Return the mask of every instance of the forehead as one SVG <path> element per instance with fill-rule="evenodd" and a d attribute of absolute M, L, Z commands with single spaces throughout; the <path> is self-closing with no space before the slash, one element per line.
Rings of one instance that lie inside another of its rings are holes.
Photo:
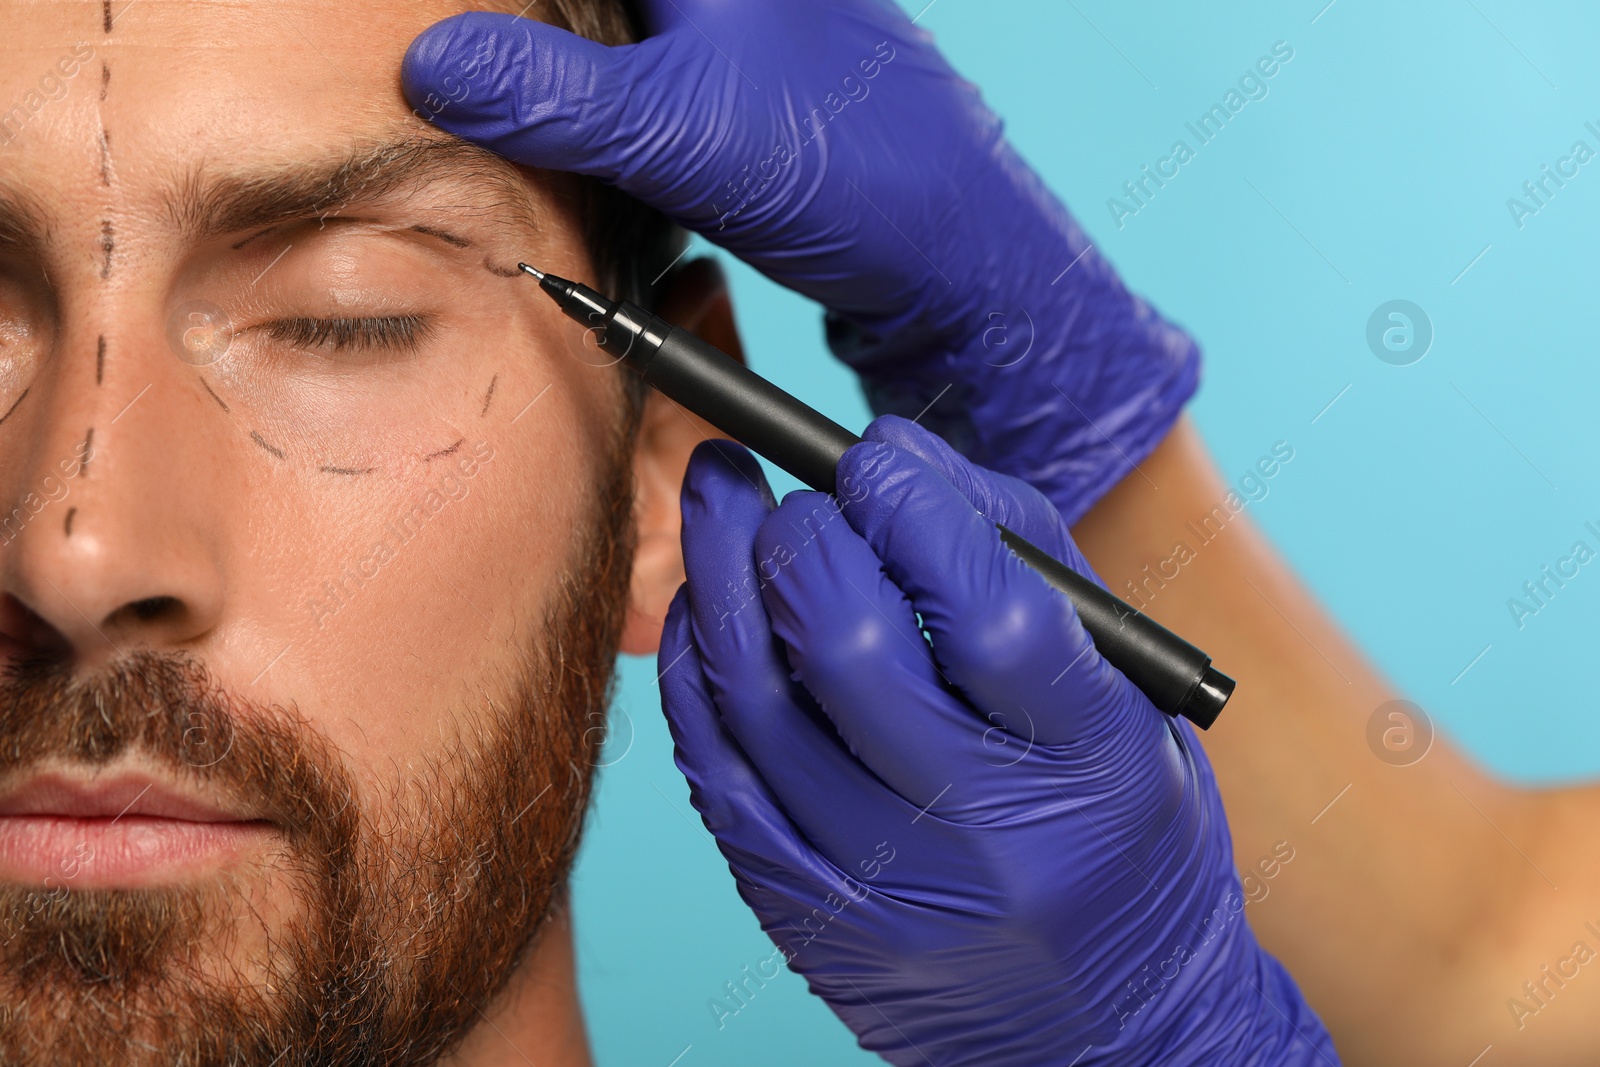
<path fill-rule="evenodd" d="M 405 127 L 421 129 L 401 94 L 398 67 L 410 40 L 424 27 L 468 5 L 455 2 L 314 2 L 183 0 L 72 0 L 48 3 L 0 1 L 0 176 L 35 178 L 40 199 L 80 192 L 74 186 L 105 182 L 105 167 L 113 167 L 121 193 L 132 196 L 162 179 L 204 167 L 232 170 L 327 154 L 329 147 L 389 137 Z"/>

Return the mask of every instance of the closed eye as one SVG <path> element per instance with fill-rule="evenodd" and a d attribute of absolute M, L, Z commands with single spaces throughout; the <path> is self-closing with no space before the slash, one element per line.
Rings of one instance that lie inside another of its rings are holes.
<path fill-rule="evenodd" d="M 338 351 L 359 351 L 377 349 L 413 351 L 431 334 L 433 326 L 430 317 L 419 315 L 323 319 L 304 317 L 279 320 L 262 325 L 261 330 L 272 339 L 299 349 Z"/>

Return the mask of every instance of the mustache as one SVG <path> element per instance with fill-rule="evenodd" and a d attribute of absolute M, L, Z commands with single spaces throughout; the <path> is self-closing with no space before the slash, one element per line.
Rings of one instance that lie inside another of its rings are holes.
<path fill-rule="evenodd" d="M 76 673 L 68 662 L 47 658 L 24 659 L 0 668 L 0 777 L 16 778 L 45 763 L 97 769 L 134 754 L 198 793 L 223 796 L 277 827 L 288 847 L 281 866 L 307 905 L 307 915 L 286 927 L 288 972 L 349 979 L 372 949 L 372 940 L 359 925 L 363 886 L 359 873 L 360 816 L 348 773 L 332 747 L 292 709 L 243 701 L 220 686 L 201 663 L 185 653 L 139 650 L 124 655 L 92 673 Z M 0 965 L 14 984 L 8 994 L 15 1008 L 48 1018 L 69 1003 L 95 1034 L 118 1035 L 140 1025 L 163 1026 L 164 1011 L 135 996 L 177 981 L 189 1010 L 236 1035 L 285 1023 L 302 1004 L 267 1011 L 252 989 L 217 989 L 185 978 L 203 963 L 206 946 L 229 929 L 233 886 L 186 886 L 127 890 L 71 889 L 69 874 L 52 888 L 0 885 Z M 18 1036 L 0 1008 L 0 1059 L 10 1064 Z M 236 1054 L 218 1047 L 198 1062 L 230 1062 Z M 77 1000 L 61 1001 L 63 987 Z"/>
<path fill-rule="evenodd" d="M 353 783 L 336 753 L 294 709 L 245 701 L 221 687 L 200 662 L 183 652 L 138 650 L 124 654 L 91 674 L 78 674 L 67 660 L 39 656 L 18 660 L 0 667 L 0 774 L 11 779 L 49 762 L 99 769 L 126 755 L 138 755 L 171 773 L 175 780 L 227 798 L 277 826 L 297 853 L 319 853 L 336 862 L 338 847 L 355 834 L 356 808 Z"/>

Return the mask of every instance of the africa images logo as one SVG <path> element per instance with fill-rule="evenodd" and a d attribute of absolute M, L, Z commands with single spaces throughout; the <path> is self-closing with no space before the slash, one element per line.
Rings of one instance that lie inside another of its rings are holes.
<path fill-rule="evenodd" d="M 1123 198 L 1114 196 L 1107 199 L 1107 208 L 1118 229 L 1123 229 L 1127 220 L 1148 206 L 1156 194 L 1181 173 L 1181 168 L 1197 157 L 1198 151 L 1220 135 L 1234 117 L 1244 111 L 1249 103 L 1266 99 L 1270 91 L 1268 83 L 1296 55 L 1293 47 L 1281 39 L 1273 44 L 1269 55 L 1263 55 L 1237 79 L 1236 87 L 1230 86 L 1221 99 L 1183 126 L 1195 143 L 1192 147 L 1187 138 L 1180 138 L 1173 143 L 1168 152 L 1154 163 L 1141 165 L 1139 176 L 1122 184 Z"/>

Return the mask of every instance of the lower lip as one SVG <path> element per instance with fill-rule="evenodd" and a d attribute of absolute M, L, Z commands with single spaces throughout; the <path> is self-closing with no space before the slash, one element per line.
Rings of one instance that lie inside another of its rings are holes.
<path fill-rule="evenodd" d="M 274 833 L 269 824 L 258 822 L 201 822 L 144 816 L 85 818 L 44 815 L 0 815 L 0 883 L 88 889 L 150 887 L 173 884 L 216 873 L 261 847 Z"/>

